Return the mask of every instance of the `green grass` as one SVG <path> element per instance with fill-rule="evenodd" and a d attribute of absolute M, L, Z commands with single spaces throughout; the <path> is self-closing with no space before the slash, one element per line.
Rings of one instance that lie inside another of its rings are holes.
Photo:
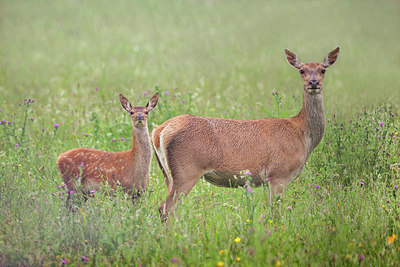
<path fill-rule="evenodd" d="M 0 158 L 0 265 L 61 265 L 63 260 L 73 265 L 214 266 L 221 262 L 228 266 L 278 266 L 331 265 L 396 266 L 400 260 L 400 236 L 388 243 L 388 238 L 400 233 L 400 185 L 399 105 L 400 57 L 398 28 L 400 5 L 397 1 L 119 1 L 0 1 Z M 149 130 L 174 116 L 186 113 L 198 115 L 240 119 L 254 119 L 268 116 L 287 117 L 294 115 L 301 109 L 302 93 L 300 75 L 285 61 L 283 49 L 287 48 L 296 53 L 303 62 L 319 61 L 337 45 L 341 48 L 339 59 L 327 72 L 324 87 L 327 127 L 324 139 L 310 157 L 301 176 L 289 185 L 288 191 L 271 206 L 268 200 L 268 188 L 258 188 L 249 193 L 244 189 L 217 188 L 201 180 L 178 207 L 175 217 L 165 225 L 161 223 L 157 209 L 168 193 L 162 175 L 154 159 L 151 168 L 150 189 L 135 207 L 120 190 L 111 200 L 107 190 L 99 191 L 74 214 L 65 207 L 66 192 L 55 163 L 60 152 L 77 147 L 89 147 L 110 151 L 121 151 L 131 148 L 131 121 L 120 106 L 118 94 L 123 93 L 135 105 L 144 105 L 150 96 L 143 93 L 159 91 L 161 95 L 158 106 L 149 116 Z M 35 99 L 35 103 L 26 103 L 22 99 Z"/>

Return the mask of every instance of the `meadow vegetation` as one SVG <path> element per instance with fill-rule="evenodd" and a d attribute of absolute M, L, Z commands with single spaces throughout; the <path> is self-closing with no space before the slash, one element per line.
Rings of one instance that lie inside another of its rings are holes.
<path fill-rule="evenodd" d="M 399 98 L 400 66 L 399 1 L 232 1 L 19 1 L 0 1 L 0 225 L 0 265 L 60 265 L 205 266 L 311 266 L 329 265 L 396 266 L 400 260 L 400 119 Z M 231 189 L 215 187 L 202 179 L 179 205 L 175 217 L 162 225 L 157 209 L 167 194 L 164 178 L 154 159 L 151 167 L 150 188 L 135 206 L 121 190 L 111 195 L 106 185 L 84 204 L 74 195 L 78 209 L 74 214 L 65 207 L 67 191 L 57 170 L 56 159 L 61 152 L 77 147 L 89 147 L 113 152 L 130 149 L 132 140 L 130 119 L 120 106 L 118 95 L 122 93 L 135 105 L 144 105 L 155 91 L 160 92 L 159 104 L 148 119 L 150 131 L 171 117 L 186 113 L 197 115 L 239 119 L 294 116 L 300 109 L 302 102 L 301 76 L 285 61 L 283 49 L 287 48 L 296 53 L 303 62 L 319 61 L 336 46 L 342 48 L 338 60 L 325 74 L 324 95 L 327 119 L 326 133 L 323 140 L 310 157 L 301 176 L 290 184 L 286 193 L 269 204 L 268 187 Z"/>

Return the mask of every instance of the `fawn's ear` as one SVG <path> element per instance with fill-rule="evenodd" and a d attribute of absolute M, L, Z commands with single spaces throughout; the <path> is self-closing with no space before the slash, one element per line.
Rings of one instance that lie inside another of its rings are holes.
<path fill-rule="evenodd" d="M 148 111 L 152 111 L 156 106 L 158 102 L 159 93 L 157 91 L 154 96 L 150 99 L 146 106 L 146 108 Z"/>
<path fill-rule="evenodd" d="M 131 111 L 132 107 L 130 103 L 126 97 L 121 94 L 119 95 L 121 104 L 124 109 L 129 112 Z"/>
<path fill-rule="evenodd" d="M 287 60 L 289 64 L 298 69 L 300 69 L 303 64 L 298 58 L 295 54 L 287 49 L 285 49 L 285 55 Z"/>
<path fill-rule="evenodd" d="M 339 51 L 339 47 L 337 47 L 337 48 L 330 52 L 324 59 L 322 63 L 323 67 L 326 68 L 334 64 L 338 57 Z"/>

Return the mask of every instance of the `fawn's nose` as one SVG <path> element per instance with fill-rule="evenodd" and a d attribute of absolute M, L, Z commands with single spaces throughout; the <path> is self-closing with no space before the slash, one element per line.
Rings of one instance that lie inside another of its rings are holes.
<path fill-rule="evenodd" d="M 319 81 L 314 79 L 313 80 L 309 80 L 309 86 L 310 84 L 312 88 L 316 88 L 317 86 L 318 84 L 319 86 Z"/>
<path fill-rule="evenodd" d="M 142 115 L 140 115 L 136 117 L 136 120 L 141 121 L 139 120 L 144 120 L 144 116 Z"/>

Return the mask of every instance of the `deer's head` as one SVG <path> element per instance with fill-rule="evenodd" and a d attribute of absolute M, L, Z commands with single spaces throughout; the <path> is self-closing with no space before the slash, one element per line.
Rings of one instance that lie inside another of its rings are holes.
<path fill-rule="evenodd" d="M 289 64 L 298 69 L 303 81 L 303 87 L 306 92 L 312 94 L 320 94 L 322 91 L 323 78 L 327 68 L 333 64 L 334 64 L 337 59 L 339 52 L 339 46 L 331 52 L 323 59 L 322 63 L 302 63 L 294 53 L 286 49 L 285 50 L 285 55 L 287 60 Z"/>
<path fill-rule="evenodd" d="M 132 119 L 133 126 L 137 128 L 139 128 L 147 126 L 147 117 L 149 113 L 150 112 L 156 107 L 158 100 L 158 95 L 159 97 L 158 91 L 149 101 L 145 107 L 139 106 L 133 107 L 126 97 L 121 94 L 120 95 L 120 101 L 122 106 L 130 115 Z"/>

